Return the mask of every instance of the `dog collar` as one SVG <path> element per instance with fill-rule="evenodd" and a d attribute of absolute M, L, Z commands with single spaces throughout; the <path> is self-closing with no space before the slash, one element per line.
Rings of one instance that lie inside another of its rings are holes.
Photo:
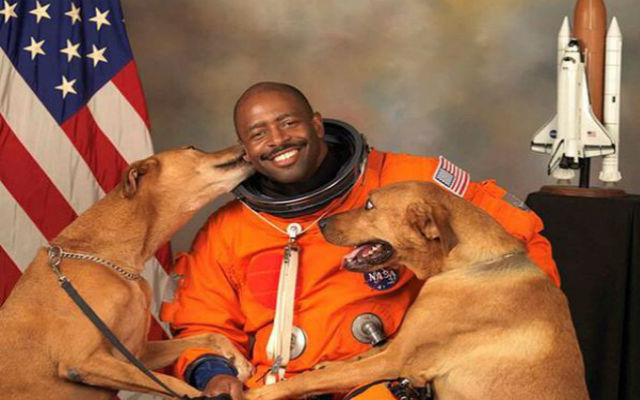
<path fill-rule="evenodd" d="M 63 275 L 59 269 L 59 266 L 63 258 L 86 260 L 108 267 L 112 269 L 128 280 L 139 280 L 142 278 L 140 274 L 132 273 L 119 266 L 116 264 L 104 259 L 94 256 L 84 254 L 67 252 L 58 246 L 52 246 L 48 248 L 48 257 L 50 265 L 58 277 L 61 282 L 68 279 Z"/>

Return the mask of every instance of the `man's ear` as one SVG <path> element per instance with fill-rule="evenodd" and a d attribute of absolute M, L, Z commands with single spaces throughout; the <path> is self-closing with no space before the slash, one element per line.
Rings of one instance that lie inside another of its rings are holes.
<path fill-rule="evenodd" d="M 322 117 L 320 113 L 318 112 L 314 112 L 312 119 L 313 124 L 315 128 L 317 135 L 319 138 L 323 138 L 325 134 L 324 126 Z"/>
<path fill-rule="evenodd" d="M 242 159 L 246 162 L 250 162 L 250 160 L 248 154 L 247 149 L 243 142 L 241 141 L 238 143 L 241 144 L 243 149 Z"/>
<path fill-rule="evenodd" d="M 155 168 L 159 162 L 154 158 L 148 158 L 148 159 L 137 161 L 131 164 L 123 174 L 122 183 L 122 193 L 125 198 L 132 198 L 137 191 L 141 177 L 149 172 L 151 168 Z"/>
<path fill-rule="evenodd" d="M 423 236 L 426 241 L 440 241 L 443 253 L 446 256 L 458 243 L 458 239 L 450 224 L 450 213 L 443 205 L 430 203 L 423 201 L 411 203 L 407 208 L 407 218 L 410 225 Z"/>

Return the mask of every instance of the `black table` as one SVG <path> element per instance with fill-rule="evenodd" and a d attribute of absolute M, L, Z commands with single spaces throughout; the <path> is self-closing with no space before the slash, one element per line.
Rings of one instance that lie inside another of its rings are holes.
<path fill-rule="evenodd" d="M 587 383 L 592 400 L 620 399 L 629 400 L 640 400 L 640 196 L 627 196 L 615 198 L 588 198 L 563 196 L 537 192 L 529 195 L 526 202 L 542 219 L 545 225 L 544 235 L 550 240 L 562 281 L 562 288 L 569 300 L 572 315 L 585 362 Z"/>

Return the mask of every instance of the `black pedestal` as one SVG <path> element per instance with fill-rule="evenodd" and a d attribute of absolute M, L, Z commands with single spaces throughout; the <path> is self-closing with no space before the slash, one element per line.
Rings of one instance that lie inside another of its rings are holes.
<path fill-rule="evenodd" d="M 640 400 L 640 196 L 625 196 L 617 198 L 590 198 L 562 196 L 538 192 L 529 195 L 526 202 L 544 221 L 545 229 L 543 233 L 551 242 L 562 281 L 561 285 L 569 300 L 571 311 L 585 362 L 587 382 L 592 400 L 620 399 L 629 400 Z"/>

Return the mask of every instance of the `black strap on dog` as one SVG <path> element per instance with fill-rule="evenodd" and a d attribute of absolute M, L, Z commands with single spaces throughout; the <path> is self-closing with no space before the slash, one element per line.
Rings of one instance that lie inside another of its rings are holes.
<path fill-rule="evenodd" d="M 399 379 L 388 383 L 388 388 L 395 397 L 400 400 L 433 400 L 430 382 L 426 383 L 424 387 L 414 387 L 408 379 Z"/>
<path fill-rule="evenodd" d="M 67 277 L 61 273 L 59 266 L 61 259 L 60 247 L 50 247 L 48 253 L 49 262 L 52 269 L 56 274 L 58 278 L 58 282 L 68 295 L 99 330 L 108 341 L 130 362 L 134 365 L 142 372 L 165 390 L 163 393 L 182 400 L 202 400 L 206 399 L 227 400 L 231 400 L 230 396 L 226 394 L 220 395 L 213 397 L 200 396 L 195 398 L 179 395 L 160 380 L 137 358 L 121 343 L 115 335 L 84 300 L 75 289 Z"/>

